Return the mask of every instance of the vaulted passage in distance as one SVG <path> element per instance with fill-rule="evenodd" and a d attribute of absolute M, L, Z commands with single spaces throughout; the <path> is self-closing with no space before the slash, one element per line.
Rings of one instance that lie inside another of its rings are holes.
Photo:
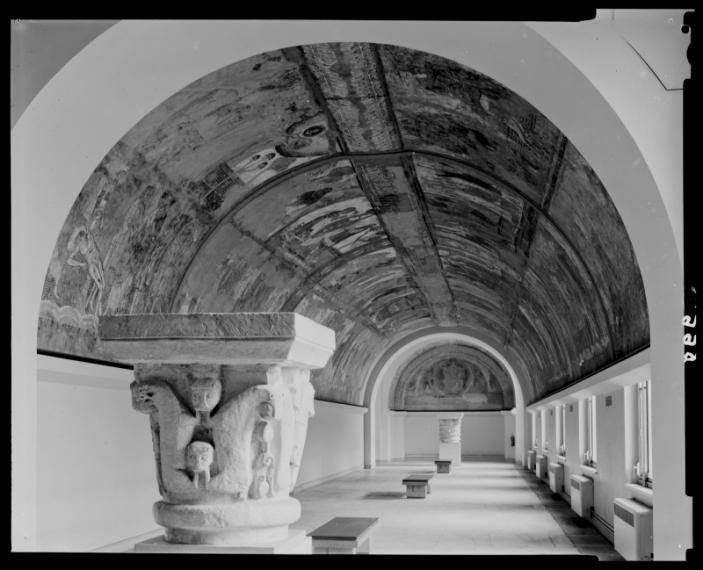
<path fill-rule="evenodd" d="M 182 89 L 145 116 L 112 148 L 84 186 L 63 227 L 46 276 L 38 329 L 40 349 L 112 360 L 96 348 L 97 314 L 154 312 L 295 311 L 336 330 L 337 350 L 326 367 L 312 375 L 318 398 L 352 404 L 363 404 L 366 379 L 375 359 L 401 337 L 427 328 L 469 325 L 523 365 L 526 404 L 649 345 L 647 308 L 641 275 L 623 223 L 598 177 L 562 133 L 529 103 L 490 78 L 444 58 L 404 48 L 374 44 L 311 44 L 262 54 L 219 69 Z"/>

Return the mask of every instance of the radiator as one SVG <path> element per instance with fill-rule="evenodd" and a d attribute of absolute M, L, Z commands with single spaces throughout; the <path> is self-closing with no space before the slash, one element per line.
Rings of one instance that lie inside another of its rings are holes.
<path fill-rule="evenodd" d="M 527 466 L 528 470 L 533 471 L 535 470 L 536 456 L 536 451 L 530 449 L 527 453 Z"/>
<path fill-rule="evenodd" d="M 570 492 L 571 508 L 581 517 L 586 518 L 590 518 L 590 510 L 593 505 L 594 489 L 592 479 L 580 475 L 572 474 L 570 478 L 571 494 Z"/>
<path fill-rule="evenodd" d="M 549 486 L 553 493 L 560 493 L 563 487 L 564 473 L 564 468 L 562 464 L 558 463 L 550 462 L 548 467 L 549 475 Z"/>
<path fill-rule="evenodd" d="M 548 459 L 546 455 L 540 455 L 542 454 L 536 456 L 536 475 L 540 480 L 547 479 L 548 475 L 547 467 L 548 463 Z"/>
<path fill-rule="evenodd" d="M 628 561 L 651 560 L 653 551 L 653 512 L 652 508 L 630 499 L 616 498 L 614 502 L 614 548 Z"/>

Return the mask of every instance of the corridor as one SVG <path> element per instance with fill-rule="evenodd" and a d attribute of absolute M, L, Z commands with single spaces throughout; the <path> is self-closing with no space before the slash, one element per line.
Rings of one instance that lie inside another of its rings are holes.
<path fill-rule="evenodd" d="M 407 499 L 401 480 L 409 472 L 434 471 L 434 463 L 430 461 L 406 461 L 381 465 L 372 470 L 359 471 L 304 490 L 294 494 L 302 503 L 302 517 L 292 527 L 311 531 L 336 516 L 376 517 L 380 519 L 373 535 L 372 554 L 485 555 L 570 555 L 587 554 L 599 556 L 599 560 L 622 560 L 609 543 L 586 521 L 574 524 L 575 515 L 564 501 L 551 499 L 547 487 L 538 483 L 534 476 L 514 464 L 497 459 L 490 461 L 464 461 L 460 466 L 453 466 L 451 474 L 434 474 L 431 485 L 431 492 L 426 499 Z"/>
<path fill-rule="evenodd" d="M 690 76 L 691 11 L 592 9 L 572 21 L 280 20 L 12 20 L 12 218 L 12 329 L 12 551 L 17 552 L 143 552 L 165 540 L 167 552 L 309 552 L 305 535 L 337 517 L 374 518 L 372 554 L 484 556 L 516 555 L 568 565 L 568 559 L 681 561 L 693 555 L 693 498 L 687 493 L 686 378 L 697 375 L 695 288 L 684 269 L 683 90 Z M 403 478 L 418 471 L 435 472 L 435 457 L 455 461 L 453 473 L 433 475 L 429 497 L 407 499 Z M 33 71 L 45 69 L 45 77 L 34 84 Z"/>

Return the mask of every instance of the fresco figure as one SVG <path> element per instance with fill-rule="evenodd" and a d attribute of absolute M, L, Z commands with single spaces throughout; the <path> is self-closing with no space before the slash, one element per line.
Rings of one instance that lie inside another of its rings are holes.
<path fill-rule="evenodd" d="M 465 379 L 466 369 L 455 361 L 452 361 L 442 369 L 443 379 L 442 386 L 444 395 L 456 395 L 466 390 Z"/>
<path fill-rule="evenodd" d="M 96 316 L 101 306 L 102 294 L 104 287 L 104 280 L 103 267 L 98 248 L 96 243 L 92 235 L 83 224 L 75 229 L 70 238 L 67 247 L 69 255 L 66 264 L 77 267 L 83 267 L 87 265 L 88 273 L 92 280 L 92 284 L 86 302 L 86 310 L 90 311 L 92 306 L 92 311 Z M 80 255 L 85 261 L 79 260 Z"/>

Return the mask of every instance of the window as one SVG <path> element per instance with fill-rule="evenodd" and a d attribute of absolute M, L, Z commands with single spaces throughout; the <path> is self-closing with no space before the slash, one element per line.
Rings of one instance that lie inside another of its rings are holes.
<path fill-rule="evenodd" d="M 637 384 L 637 455 L 636 462 L 634 466 L 634 473 L 637 483 L 646 487 L 653 488 L 652 468 L 651 427 L 651 394 L 650 381 L 647 380 Z"/>
<path fill-rule="evenodd" d="M 565 435 L 566 413 L 566 405 L 563 404 L 557 407 L 557 416 L 556 420 L 557 428 L 557 455 L 561 457 L 566 457 Z"/>
<path fill-rule="evenodd" d="M 596 467 L 597 456 L 596 441 L 596 396 L 591 396 L 586 399 L 585 403 L 586 437 L 584 457 L 583 460 L 585 465 Z"/>

